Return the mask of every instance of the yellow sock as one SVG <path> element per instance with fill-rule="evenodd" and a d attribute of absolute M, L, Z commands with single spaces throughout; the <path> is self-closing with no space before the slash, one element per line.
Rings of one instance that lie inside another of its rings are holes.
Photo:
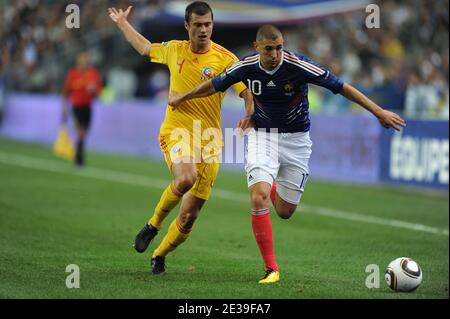
<path fill-rule="evenodd" d="M 164 257 L 170 252 L 174 250 L 182 243 L 187 240 L 190 234 L 191 229 L 187 230 L 183 229 L 180 224 L 179 225 L 178 216 L 170 225 L 167 233 L 158 247 L 154 252 L 152 257 L 159 256 Z"/>
<path fill-rule="evenodd" d="M 176 189 L 174 182 L 172 182 L 164 191 L 161 197 L 159 202 L 156 207 L 154 213 L 150 219 L 149 218 L 148 224 L 150 224 L 159 230 L 162 226 L 162 223 L 167 216 L 170 212 L 179 202 L 183 195 L 183 194 Z"/>

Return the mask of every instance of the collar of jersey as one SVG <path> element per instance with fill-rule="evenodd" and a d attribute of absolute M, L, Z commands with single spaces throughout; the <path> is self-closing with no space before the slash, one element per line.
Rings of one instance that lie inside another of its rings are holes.
<path fill-rule="evenodd" d="M 265 72 L 270 75 L 272 75 L 276 73 L 283 63 L 284 57 L 284 52 L 282 52 L 282 55 L 281 60 L 278 66 L 272 70 L 271 71 L 267 70 L 266 69 L 262 67 L 260 60 L 260 56 L 258 54 L 258 60 L 259 68 Z"/>
<path fill-rule="evenodd" d="M 213 44 L 212 40 L 210 40 L 210 45 L 208 51 L 201 53 L 197 53 L 192 50 L 191 44 L 191 40 L 189 40 L 188 43 L 189 51 L 191 54 L 198 55 L 203 55 L 209 53 L 211 50 L 211 48 Z"/>

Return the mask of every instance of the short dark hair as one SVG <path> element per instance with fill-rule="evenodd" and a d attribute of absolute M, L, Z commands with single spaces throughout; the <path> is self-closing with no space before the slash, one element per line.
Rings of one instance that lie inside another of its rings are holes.
<path fill-rule="evenodd" d="M 276 27 L 272 25 L 268 24 L 262 26 L 258 29 L 256 37 L 256 41 L 261 41 L 265 39 L 274 40 L 278 39 L 278 38 L 282 37 L 282 34 L 280 30 Z"/>
<path fill-rule="evenodd" d="M 211 14 L 212 19 L 213 17 L 213 13 L 211 7 L 206 2 L 200 1 L 196 1 L 191 3 L 186 7 L 185 14 L 185 21 L 189 23 L 192 13 L 203 16 L 210 12 Z"/>

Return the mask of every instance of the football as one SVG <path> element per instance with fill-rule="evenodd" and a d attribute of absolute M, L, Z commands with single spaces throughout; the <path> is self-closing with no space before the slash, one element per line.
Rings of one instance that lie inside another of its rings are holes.
<path fill-rule="evenodd" d="M 421 268 L 418 263 L 410 258 L 406 257 L 400 257 L 390 262 L 386 269 L 385 278 L 387 284 L 392 290 L 396 291 L 405 292 L 409 292 L 413 291 L 418 288 L 422 281 L 422 272 Z"/>

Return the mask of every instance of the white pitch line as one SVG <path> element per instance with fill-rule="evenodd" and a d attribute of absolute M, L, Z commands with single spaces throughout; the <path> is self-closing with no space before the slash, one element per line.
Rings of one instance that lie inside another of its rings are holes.
<path fill-rule="evenodd" d="M 145 177 L 130 173 L 120 172 L 111 170 L 89 167 L 77 170 L 63 163 L 52 160 L 34 158 L 27 156 L 0 152 L 0 163 L 8 165 L 47 171 L 57 173 L 81 176 L 101 180 L 128 184 L 128 185 L 148 187 L 162 189 L 166 188 L 168 181 L 163 179 Z M 398 220 L 382 218 L 378 217 L 326 208 L 301 204 L 302 214 L 303 212 L 334 218 L 379 225 L 405 229 L 415 231 L 425 232 L 440 235 L 449 236 L 448 230 Z M 226 200 L 237 201 L 244 203 L 249 203 L 249 195 L 221 189 L 215 188 L 212 195 Z"/>

